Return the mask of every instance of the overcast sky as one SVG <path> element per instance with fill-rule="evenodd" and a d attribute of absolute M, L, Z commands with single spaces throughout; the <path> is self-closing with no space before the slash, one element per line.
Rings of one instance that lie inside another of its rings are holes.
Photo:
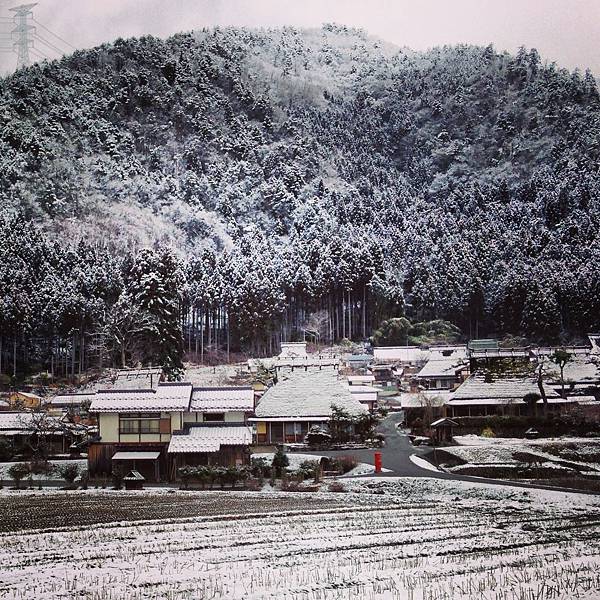
<path fill-rule="evenodd" d="M 88 47 L 120 37 L 137 36 L 148 33 L 164 37 L 179 31 L 214 25 L 277 26 L 283 25 L 316 26 L 329 21 L 360 27 L 388 41 L 416 49 L 425 49 L 436 45 L 460 43 L 486 44 L 493 42 L 497 49 L 514 51 L 519 46 L 536 47 L 544 58 L 567 68 L 591 68 L 595 74 L 600 74 L 600 0 L 295 0 L 40 0 L 33 13 L 36 19 L 75 47 Z M 9 0 L 0 0 L 0 17 L 8 15 Z M 45 37 L 49 41 L 59 42 L 56 38 Z M 50 36 L 47 32 L 40 29 L 41 35 Z M 39 45 L 50 55 L 49 48 Z"/>

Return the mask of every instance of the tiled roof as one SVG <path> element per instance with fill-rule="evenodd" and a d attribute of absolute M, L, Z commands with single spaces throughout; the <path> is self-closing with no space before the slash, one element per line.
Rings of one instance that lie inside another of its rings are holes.
<path fill-rule="evenodd" d="M 400 346 L 398 347 L 375 347 L 373 350 L 375 360 L 396 361 L 407 363 L 415 363 L 422 362 L 428 359 L 430 355 L 430 350 L 414 346 Z"/>
<path fill-rule="evenodd" d="M 267 390 L 255 410 L 256 417 L 319 417 L 330 416 L 333 405 L 339 406 L 352 414 L 363 414 L 367 409 L 350 393 L 346 382 L 338 379 L 337 372 L 333 370 L 323 370 L 321 371 L 298 371 L 280 374 L 278 383 Z"/>
<path fill-rule="evenodd" d="M 186 433 L 177 433 L 172 436 L 168 449 L 168 453 L 209 453 L 218 452 L 222 445 L 238 445 L 246 446 L 252 444 L 252 432 L 251 428 L 243 424 L 212 425 L 204 424 L 190 427 Z"/>
<path fill-rule="evenodd" d="M 193 386 L 189 383 L 160 383 L 156 390 L 100 390 L 94 397 L 90 408 L 90 412 L 149 412 L 172 411 L 188 411 Z"/>
<path fill-rule="evenodd" d="M 78 406 L 85 402 L 92 402 L 97 397 L 96 394 L 84 393 L 79 394 L 77 393 L 68 393 L 66 394 L 59 394 L 50 399 L 45 403 L 51 406 Z"/>
<path fill-rule="evenodd" d="M 435 348 L 431 349 L 430 358 L 417 375 L 417 378 L 453 377 L 468 364 L 466 347 Z"/>
<path fill-rule="evenodd" d="M 452 404 L 456 401 L 473 400 L 497 400 L 507 402 L 514 400 L 522 401 L 527 394 L 534 393 L 539 394 L 539 389 L 537 383 L 533 378 L 525 377 L 504 377 L 493 375 L 491 381 L 486 382 L 483 373 L 475 373 L 468 378 L 464 383 L 451 394 L 449 403 Z M 549 398 L 558 396 L 557 392 L 545 386 L 546 395 Z"/>
<path fill-rule="evenodd" d="M 192 399 L 190 409 L 193 412 L 214 412 L 239 411 L 252 412 L 254 408 L 254 392 L 252 387 L 207 387 L 203 388 L 194 388 L 192 392 Z"/>
<path fill-rule="evenodd" d="M 44 413 L 18 412 L 0 412 L 0 434 L 13 435 L 25 431 L 30 431 L 37 427 L 43 423 L 44 429 L 52 429 L 61 430 L 61 424 L 59 420 L 54 417 L 48 416 Z"/>
<path fill-rule="evenodd" d="M 400 397 L 400 403 L 402 408 L 420 408 L 428 406 L 433 407 L 443 406 L 447 402 L 449 395 L 449 391 L 445 390 L 422 390 L 424 391 L 413 393 L 402 393 Z"/>

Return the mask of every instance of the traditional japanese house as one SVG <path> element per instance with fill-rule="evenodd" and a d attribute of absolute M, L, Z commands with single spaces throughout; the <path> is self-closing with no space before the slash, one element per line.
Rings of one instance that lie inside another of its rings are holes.
<path fill-rule="evenodd" d="M 306 434 L 313 425 L 326 429 L 332 413 L 332 407 L 336 406 L 353 415 L 364 414 L 369 410 L 351 394 L 346 381 L 339 378 L 337 370 L 333 369 L 312 370 L 307 371 L 283 372 L 275 385 L 268 389 L 255 409 L 255 417 L 249 420 L 256 425 L 256 443 L 266 445 L 297 442 L 302 442 Z"/>
<path fill-rule="evenodd" d="M 251 441 L 251 434 L 246 422 L 254 407 L 254 393 L 251 387 L 228 387 L 194 388 L 191 383 L 173 383 L 159 382 L 155 389 L 131 390 L 110 389 L 97 391 L 91 403 L 90 411 L 98 415 L 100 440 L 89 447 L 89 469 L 91 475 L 112 473 L 115 460 L 124 471 L 136 469 L 149 481 L 173 478 L 176 467 L 185 464 L 211 464 L 234 465 L 247 460 L 247 447 Z M 236 437 L 239 443 L 221 444 L 214 440 L 219 437 L 230 441 L 235 427 L 247 427 L 246 435 Z M 238 446 L 232 451 L 228 446 Z M 186 454 L 185 460 L 179 454 Z"/>

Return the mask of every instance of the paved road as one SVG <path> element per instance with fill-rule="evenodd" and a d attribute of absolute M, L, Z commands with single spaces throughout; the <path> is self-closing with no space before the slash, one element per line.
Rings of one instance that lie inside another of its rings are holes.
<path fill-rule="evenodd" d="M 423 477 L 480 483 L 495 485 L 540 489 L 556 490 L 560 488 L 530 483 L 459 475 L 422 468 L 411 461 L 410 456 L 422 456 L 432 451 L 430 447 L 414 447 L 406 434 L 398 430 L 397 425 L 402 419 L 402 414 L 392 413 L 378 425 L 377 432 L 385 434 L 385 446 L 379 450 L 382 455 L 382 467 L 390 471 L 379 474 L 372 474 L 367 477 Z M 374 450 L 352 450 L 311 452 L 311 454 L 333 456 L 353 456 L 360 462 L 374 465 Z M 590 494 L 599 495 L 598 493 L 581 490 L 564 490 Z"/>

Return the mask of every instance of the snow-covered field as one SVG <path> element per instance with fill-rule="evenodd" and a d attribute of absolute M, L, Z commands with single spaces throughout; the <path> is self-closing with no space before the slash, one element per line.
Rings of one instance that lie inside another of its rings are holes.
<path fill-rule="evenodd" d="M 450 468 L 454 472 L 458 472 L 472 466 L 514 466 L 521 465 L 525 462 L 536 462 L 543 463 L 546 468 L 561 469 L 572 469 L 590 472 L 600 469 L 600 439 L 580 438 L 547 438 L 532 440 L 516 438 L 488 438 L 473 435 L 455 436 L 454 440 L 460 445 L 443 448 L 444 452 L 451 454 L 466 464 Z"/>
<path fill-rule="evenodd" d="M 73 495 L 57 492 L 27 495 L 7 491 L 0 496 L 0 509 L 27 510 L 30 503 L 69 510 L 69 501 L 74 505 L 70 526 L 0 534 L 0 598 L 192 598 L 332 600 L 351 599 L 441 599 L 475 598 L 500 600 L 600 597 L 600 497 L 510 488 L 490 488 L 480 484 L 426 479 L 388 479 L 346 480 L 347 493 L 288 494 L 197 492 L 77 492 Z M 127 505 L 142 510 L 178 512 L 182 517 L 90 525 L 94 513 L 104 522 L 112 505 L 121 513 Z"/>

